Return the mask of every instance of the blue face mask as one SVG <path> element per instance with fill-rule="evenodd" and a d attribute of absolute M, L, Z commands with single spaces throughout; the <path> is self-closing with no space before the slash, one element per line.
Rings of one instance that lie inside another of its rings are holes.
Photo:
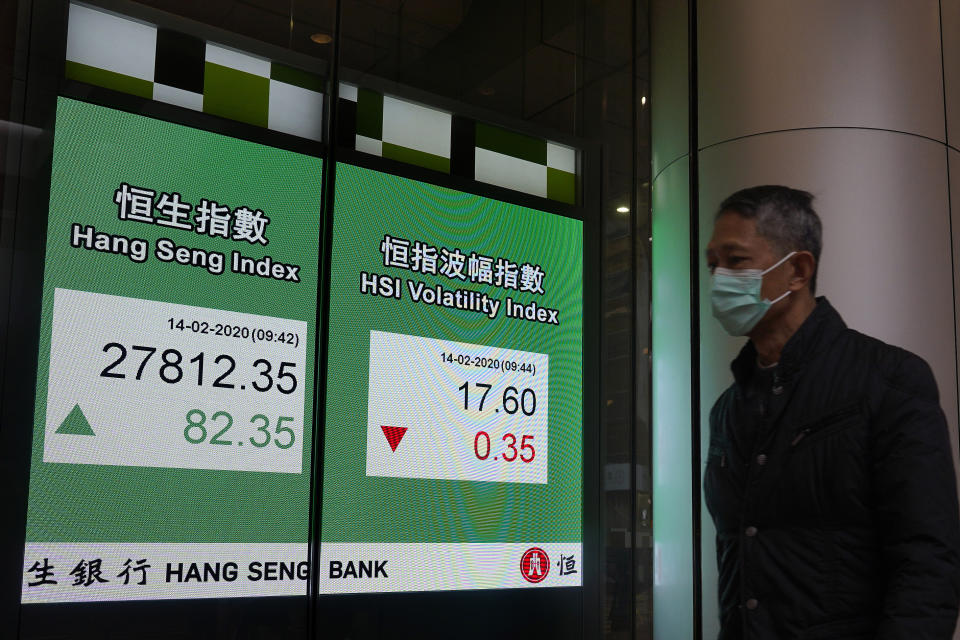
<path fill-rule="evenodd" d="M 764 316 L 772 305 L 791 294 L 789 290 L 774 300 L 761 299 L 762 279 L 764 275 L 782 264 L 796 253 L 794 250 L 768 269 L 762 271 L 758 269 L 729 269 L 717 267 L 713 271 L 711 290 L 711 303 L 713 315 L 731 336 L 746 336 Z"/>

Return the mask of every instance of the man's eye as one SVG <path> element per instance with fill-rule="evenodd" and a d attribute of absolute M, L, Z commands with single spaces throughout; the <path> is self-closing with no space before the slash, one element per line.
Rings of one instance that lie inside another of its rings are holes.
<path fill-rule="evenodd" d="M 713 263 L 707 265 L 708 270 L 711 275 L 713 274 L 717 266 L 715 263 Z"/>

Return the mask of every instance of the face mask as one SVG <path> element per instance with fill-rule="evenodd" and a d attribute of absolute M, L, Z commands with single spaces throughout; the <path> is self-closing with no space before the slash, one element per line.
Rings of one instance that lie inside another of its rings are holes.
<path fill-rule="evenodd" d="M 794 250 L 771 267 L 763 271 L 756 269 L 728 269 L 716 267 L 712 275 L 711 302 L 713 315 L 731 336 L 742 336 L 748 334 L 764 316 L 770 307 L 790 294 L 790 290 L 772 301 L 761 298 L 762 279 L 764 275 L 782 264 L 796 253 Z"/>

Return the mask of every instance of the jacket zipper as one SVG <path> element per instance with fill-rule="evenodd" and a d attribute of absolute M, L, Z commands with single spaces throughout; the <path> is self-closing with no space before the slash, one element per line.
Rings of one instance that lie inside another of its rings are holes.
<path fill-rule="evenodd" d="M 799 432 L 790 443 L 790 447 L 795 447 L 801 440 L 809 434 L 811 430 L 810 428 L 806 428 Z"/>
<path fill-rule="evenodd" d="M 861 411 L 859 406 L 851 406 L 831 416 L 831 424 L 824 426 L 822 421 L 809 427 L 804 428 L 794 437 L 790 444 L 791 448 L 796 446 L 807 436 L 813 432 L 815 426 L 817 432 L 825 430 L 829 430 L 841 423 L 847 418 Z"/>

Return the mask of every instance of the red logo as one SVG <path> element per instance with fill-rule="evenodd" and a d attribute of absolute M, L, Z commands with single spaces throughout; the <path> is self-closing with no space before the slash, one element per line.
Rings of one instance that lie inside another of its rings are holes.
<path fill-rule="evenodd" d="M 526 581 L 533 583 L 538 583 L 544 580 L 548 575 L 550 568 L 550 562 L 547 553 L 543 550 L 537 547 L 532 547 L 523 554 L 520 565 L 521 573 Z"/>

